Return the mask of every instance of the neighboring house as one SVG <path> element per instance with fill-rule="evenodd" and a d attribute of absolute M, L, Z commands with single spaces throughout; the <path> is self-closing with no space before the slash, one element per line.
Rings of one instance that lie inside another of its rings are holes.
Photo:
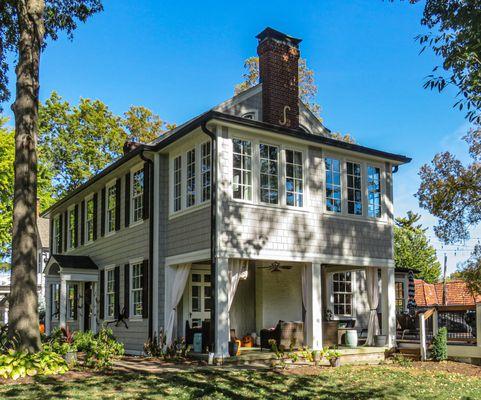
<path fill-rule="evenodd" d="M 407 157 L 331 139 L 328 130 L 299 99 L 298 76 L 299 40 L 268 28 L 257 36 L 261 83 L 164 134 L 150 144 L 126 144 L 124 156 L 52 206 L 44 215 L 51 223 L 51 256 L 46 266 L 47 332 L 56 326 L 69 324 L 72 329 L 97 329 L 100 324 L 109 324 L 130 353 L 141 352 L 146 339 L 163 329 L 168 341 L 186 334 L 186 321 L 191 328 L 207 326 L 212 320 L 210 340 L 217 356 L 227 355 L 230 328 L 240 337 L 273 326 L 279 321 L 304 321 L 305 344 L 312 348 L 323 347 L 323 323 L 328 309 L 336 320 L 353 320 L 359 331 L 367 327 L 370 313 L 381 314 L 381 325 L 390 347 L 395 345 L 396 323 L 395 274 L 393 256 L 393 175 L 401 165 L 411 161 Z"/>
<path fill-rule="evenodd" d="M 444 306 L 449 307 L 466 306 L 475 307 L 476 303 L 481 302 L 481 295 L 473 295 L 468 288 L 466 282 L 459 280 L 447 281 L 445 291 L 445 301 L 443 294 L 443 283 L 441 282 L 433 284 L 428 283 L 420 279 L 415 279 L 415 300 L 418 308 L 427 308 L 435 306 Z"/>

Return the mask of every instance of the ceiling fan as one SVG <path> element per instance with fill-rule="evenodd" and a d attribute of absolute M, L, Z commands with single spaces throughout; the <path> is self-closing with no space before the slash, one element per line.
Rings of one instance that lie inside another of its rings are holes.
<path fill-rule="evenodd" d="M 275 261 L 274 262 L 267 266 L 258 267 L 264 269 L 269 269 L 270 272 L 280 272 L 283 270 L 289 270 L 293 267 L 292 266 L 286 265 L 281 265 L 279 262 Z"/>

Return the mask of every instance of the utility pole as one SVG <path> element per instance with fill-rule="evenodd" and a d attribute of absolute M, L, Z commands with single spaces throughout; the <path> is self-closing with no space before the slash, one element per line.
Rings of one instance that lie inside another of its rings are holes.
<path fill-rule="evenodd" d="M 444 256 L 444 264 L 443 283 L 443 295 L 442 304 L 445 305 L 446 305 L 446 298 L 447 300 L 446 291 L 446 283 L 447 265 L 447 254 L 445 251 Z"/>

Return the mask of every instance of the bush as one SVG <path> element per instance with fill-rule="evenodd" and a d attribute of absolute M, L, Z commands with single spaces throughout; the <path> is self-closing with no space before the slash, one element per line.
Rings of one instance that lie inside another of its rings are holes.
<path fill-rule="evenodd" d="M 441 327 L 438 332 L 434 338 L 432 343 L 431 356 L 433 360 L 438 361 L 442 361 L 447 359 L 447 327 Z"/>
<path fill-rule="evenodd" d="M 79 352 L 87 352 L 91 347 L 94 340 L 94 335 L 93 331 L 81 332 L 80 331 L 75 333 L 74 338 L 74 344 Z"/>
<path fill-rule="evenodd" d="M 4 378 L 10 378 L 15 380 L 27 376 L 42 375 L 61 374 L 68 371 L 68 366 L 64 359 L 58 354 L 47 348 L 37 353 L 29 353 L 26 351 L 20 351 L 11 349 L 5 354 L 0 354 L 0 376 Z"/>
<path fill-rule="evenodd" d="M 118 357 L 124 354 L 124 348 L 123 344 L 117 341 L 114 336 L 111 329 L 106 328 L 102 328 L 91 340 L 84 336 L 85 341 L 82 345 L 85 352 L 85 358 L 84 362 L 86 366 L 102 369 L 109 368 L 113 365 L 113 360 Z"/>

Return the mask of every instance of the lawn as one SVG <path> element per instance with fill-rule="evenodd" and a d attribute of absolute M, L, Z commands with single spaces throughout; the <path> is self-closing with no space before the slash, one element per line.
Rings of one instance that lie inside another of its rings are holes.
<path fill-rule="evenodd" d="M 481 399 L 481 378 L 454 373 L 388 366 L 348 366 L 335 369 L 331 368 L 324 368 L 317 370 L 290 372 L 264 370 L 189 368 L 179 372 L 166 371 L 156 374 L 113 373 L 109 374 L 70 373 L 61 377 L 37 377 L 30 382 L 15 384 L 5 384 L 0 387 L 0 398 L 39 399 L 174 399 L 178 400 L 196 398 L 213 399 L 266 399 L 289 398 L 328 399 Z"/>

